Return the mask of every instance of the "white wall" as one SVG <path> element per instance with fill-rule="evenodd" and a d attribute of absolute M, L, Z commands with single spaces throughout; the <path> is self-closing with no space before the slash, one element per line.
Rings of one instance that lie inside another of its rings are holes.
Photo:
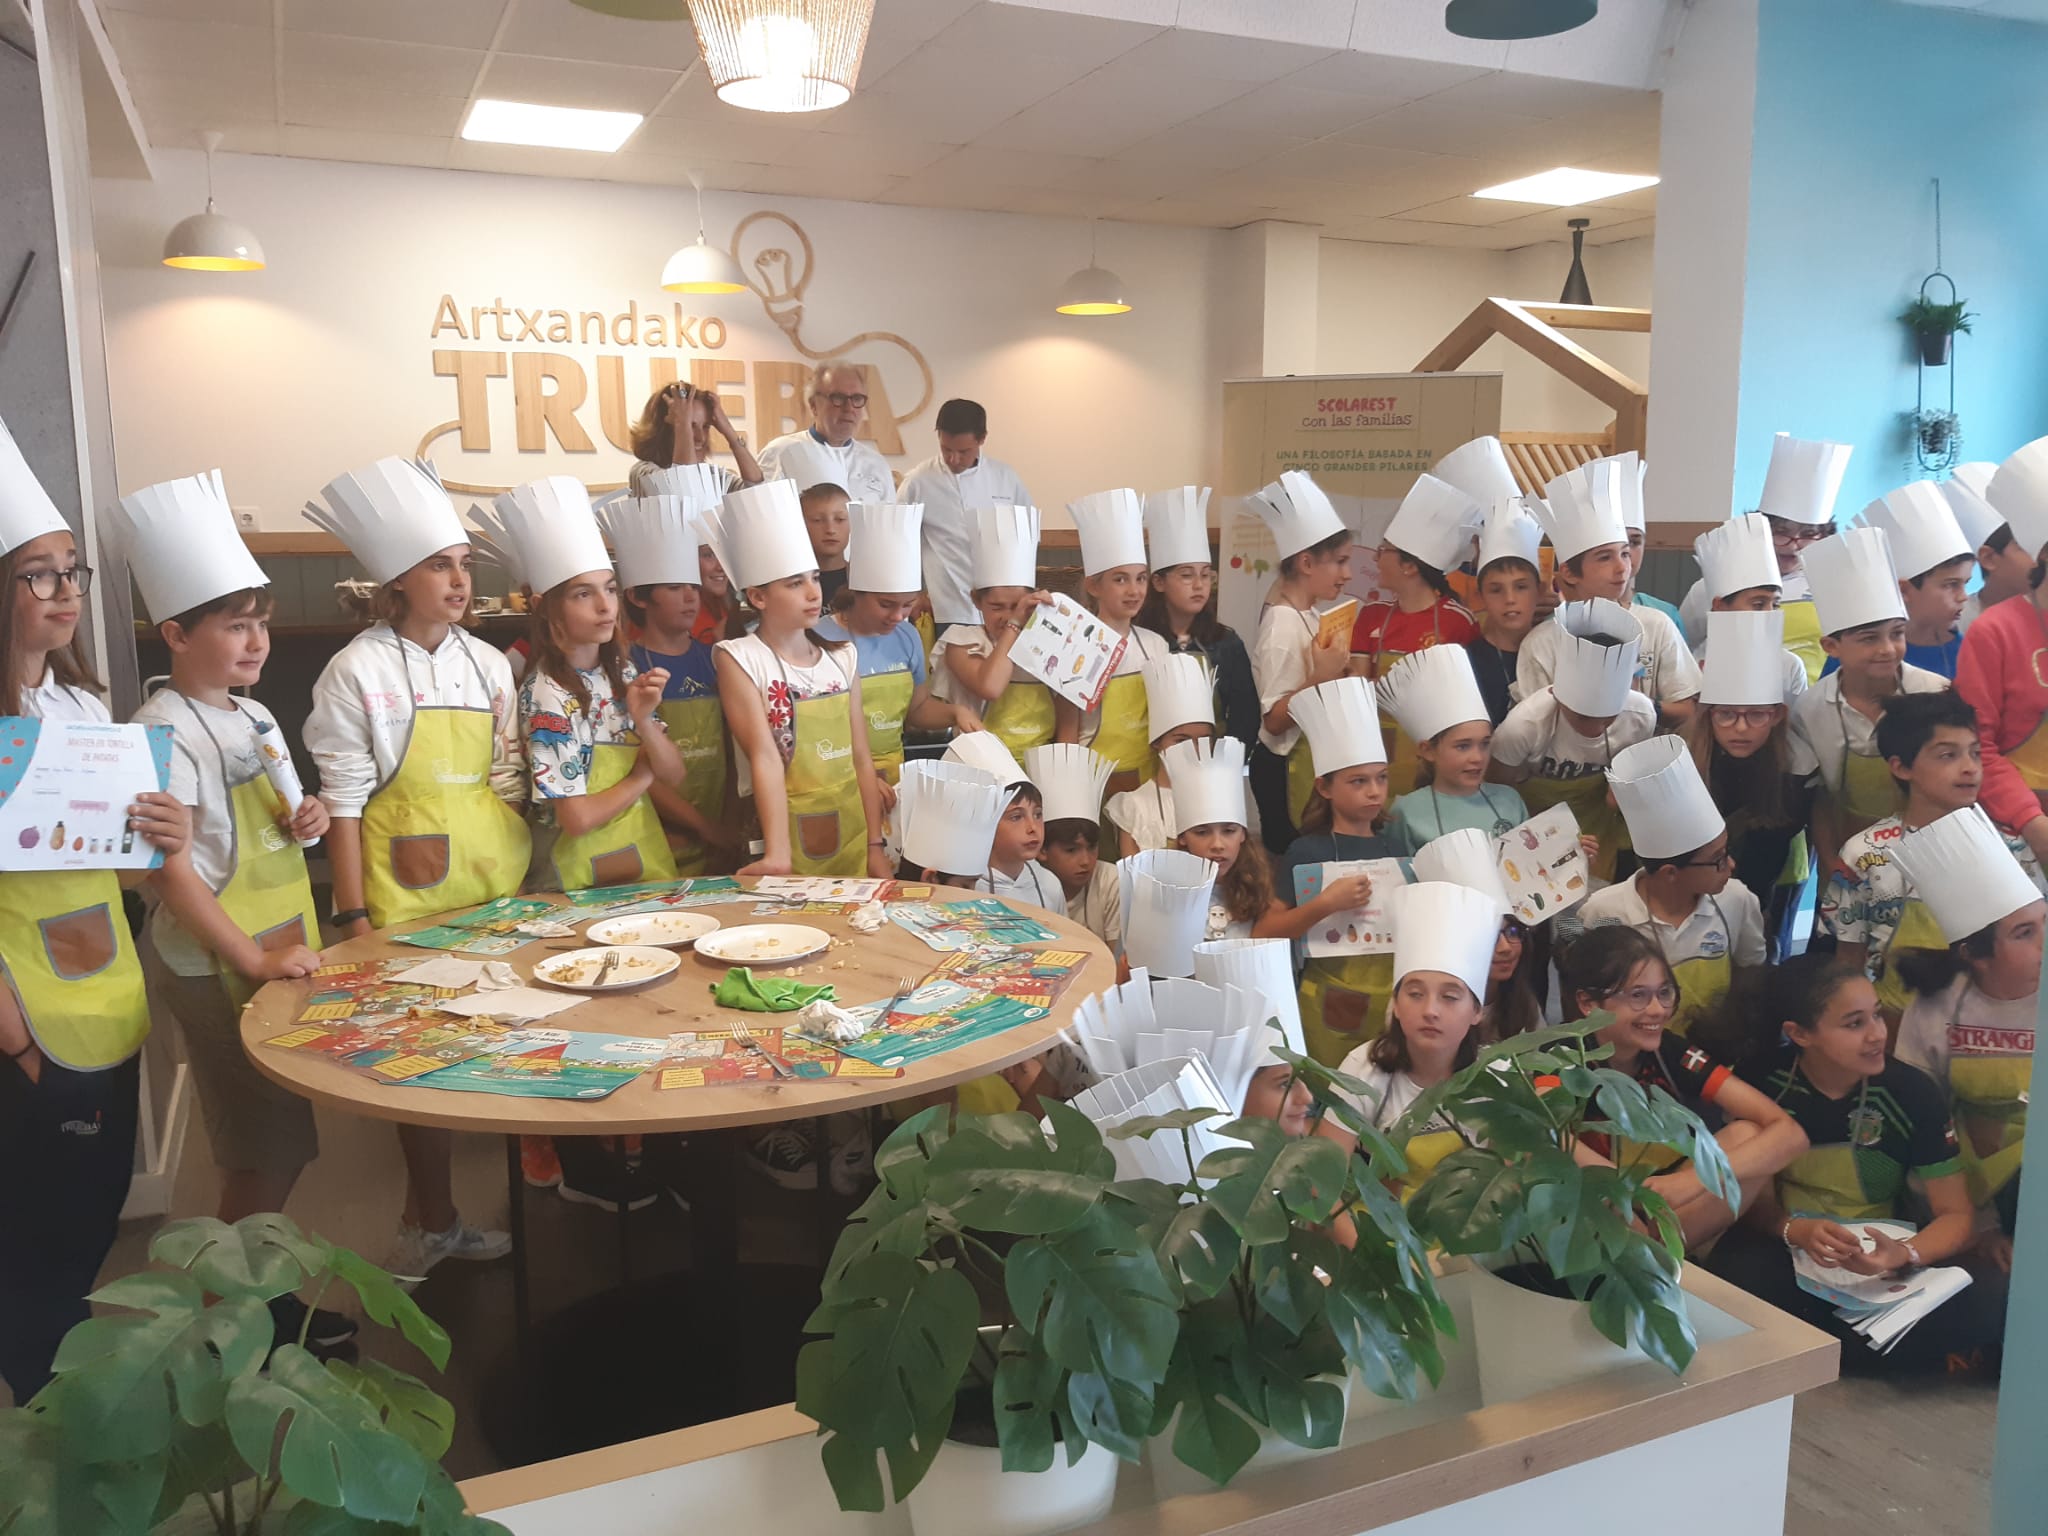
<path fill-rule="evenodd" d="M 1487 296 L 1555 300 L 1569 265 L 1569 244 L 1545 243 L 1507 252 L 1381 244 L 1325 238 L 1321 243 L 1319 372 L 1408 371 Z M 1503 429 L 1603 431 L 1614 413 L 1512 345 L 1495 338 L 1478 351 L 1467 367 L 1503 373 Z M 1596 303 L 1649 308 L 1653 240 L 1647 238 L 1588 248 L 1586 262 Z M 1574 339 L 1624 372 L 1648 382 L 1648 336 L 1591 332 L 1575 334 Z"/>
<path fill-rule="evenodd" d="M 623 354 L 626 401 L 634 414 L 648 392 L 648 359 L 658 348 L 430 337 L 441 295 L 474 304 L 620 313 L 630 300 L 666 315 L 677 299 L 656 286 L 664 259 L 695 234 L 687 194 L 664 188 L 258 157 L 222 157 L 217 163 L 218 206 L 259 234 L 270 266 L 246 277 L 176 272 L 156 264 L 164 230 L 203 201 L 203 166 L 197 154 L 168 154 L 162 183 L 97 183 L 122 488 L 221 465 L 236 506 L 255 508 L 263 529 L 299 528 L 298 508 L 336 473 L 381 455 L 413 452 L 424 432 L 456 417 L 456 383 L 432 371 L 436 348 L 566 354 L 590 374 L 590 397 L 579 414 L 596 452 L 514 452 L 513 379 L 487 381 L 492 452 L 465 453 L 451 434 L 430 450 L 446 478 L 501 486 L 552 472 L 615 483 L 630 462 L 600 431 L 595 357 Z M 1131 283 L 1138 307 L 1118 319 L 1076 320 L 1051 312 L 1057 284 L 1086 258 L 1086 230 L 1073 221 L 716 193 L 709 209 L 714 240 L 754 209 L 778 209 L 802 225 L 816 253 L 800 326 L 805 345 L 826 351 L 864 332 L 895 332 L 921 350 L 936 377 L 934 399 L 904 430 L 903 469 L 934 451 L 930 420 L 939 400 L 965 394 L 990 408 L 991 452 L 1016 464 L 1044 508 L 1109 485 L 1162 486 L 1215 476 L 1220 406 L 1214 231 L 1120 225 L 1104 254 Z M 803 358 L 753 293 L 683 301 L 684 313 L 722 317 L 729 340 L 706 357 L 797 363 Z M 848 355 L 881 367 L 899 413 L 916 401 L 922 382 L 913 359 L 891 341 L 867 340 Z"/>

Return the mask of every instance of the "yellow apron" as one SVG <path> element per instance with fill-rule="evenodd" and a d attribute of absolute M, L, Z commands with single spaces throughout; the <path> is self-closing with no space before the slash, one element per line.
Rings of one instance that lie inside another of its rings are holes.
<path fill-rule="evenodd" d="M 683 759 L 687 773 L 679 796 L 715 826 L 724 821 L 728 773 L 725 725 L 720 701 L 716 694 L 686 699 L 664 700 L 655 710 Z M 709 866 L 709 849 L 693 841 L 682 851 L 671 855 L 678 875 L 702 874 Z"/>
<path fill-rule="evenodd" d="M 898 782 L 905 755 L 903 740 L 907 711 L 915 689 L 915 678 L 911 671 L 906 668 L 861 677 L 861 685 L 871 761 L 883 781 L 892 785 Z"/>
<path fill-rule="evenodd" d="M 1871 1201 L 1865 1194 L 1856 1166 L 1855 1148 L 1846 1144 L 1809 1148 L 1776 1176 L 1776 1193 L 1781 1208 L 1792 1216 L 1825 1216 L 1843 1224 L 1890 1217 L 1894 1212 L 1891 1201 Z"/>
<path fill-rule="evenodd" d="M 650 795 L 645 792 L 610 820 L 584 833 L 559 835 L 551 851 L 551 864 L 561 890 L 674 880 L 676 871 L 665 833 Z M 585 793 L 601 793 L 625 780 L 633 770 L 641 751 L 637 743 L 594 743 Z"/>
<path fill-rule="evenodd" d="M 1725 923 L 1731 952 L 1717 957 L 1700 957 L 1667 964 L 1681 993 L 1681 1003 L 1669 1022 L 1670 1032 L 1684 1039 L 1696 1020 L 1709 1014 L 1726 996 L 1732 984 L 1732 952 L 1733 934 Z"/>
<path fill-rule="evenodd" d="M 1314 787 L 1317 776 L 1314 771 L 1311 745 L 1303 732 L 1288 753 L 1286 787 L 1290 819 L 1298 827 L 1315 793 Z"/>
<path fill-rule="evenodd" d="M 1393 955 L 1385 954 L 1308 958 L 1298 988 L 1306 1054 L 1323 1065 L 1337 1068 L 1351 1051 L 1382 1034 L 1394 989 Z"/>
<path fill-rule="evenodd" d="M 1783 647 L 1798 656 L 1804 666 L 1809 687 L 1818 682 L 1827 661 L 1815 605 L 1809 598 L 1783 603 L 1780 610 L 1784 614 Z"/>
<path fill-rule="evenodd" d="M 1875 983 L 1881 1005 L 1890 1019 L 1897 1020 L 1911 1000 L 1911 992 L 1897 971 L 1894 956 L 1899 949 L 1922 949 L 1946 951 L 1949 947 L 1933 914 L 1917 897 L 1907 899 L 1900 912 L 1897 923 L 1880 956 Z"/>
<path fill-rule="evenodd" d="M 2048 812 L 2048 714 L 2044 716 L 2027 738 L 2003 755 L 2017 769 L 2026 786 L 2034 791 L 2044 810 Z"/>
<path fill-rule="evenodd" d="M 1898 813 L 1903 799 L 1897 782 L 1883 757 L 1855 752 L 1848 745 L 1847 711 L 1838 695 L 1835 702 L 1838 723 L 1844 736 L 1838 789 L 1832 795 L 1839 814 L 1840 834 L 1844 840 L 1879 820 Z"/>
<path fill-rule="evenodd" d="M 1042 682 L 1014 677 L 997 699 L 988 702 L 983 713 L 984 728 L 994 735 L 1019 759 L 1028 748 L 1051 744 L 1055 728 L 1055 714 L 1052 693 Z"/>
<path fill-rule="evenodd" d="M 1964 1168 L 1975 1203 L 1986 1205 L 2021 1171 L 2032 1063 L 2030 1057 L 1960 1057 L 1950 1053 L 1949 1084 Z"/>
<path fill-rule="evenodd" d="M 1397 1193 L 1404 1206 L 1415 1192 L 1430 1176 L 1442 1161 L 1465 1145 L 1464 1138 L 1454 1129 L 1427 1130 L 1410 1138 L 1402 1149 L 1409 1169 L 1398 1182 Z"/>
<path fill-rule="evenodd" d="M 1099 705 L 1099 723 L 1091 748 L 1114 764 L 1113 776 L 1136 773 L 1136 785 L 1152 780 L 1157 770 L 1157 759 L 1152 749 L 1145 687 L 1142 674 L 1135 672 L 1112 678 L 1106 686 Z M 1118 790 L 1136 786 L 1128 782 L 1115 786 Z"/>
<path fill-rule="evenodd" d="M 866 874 L 866 819 L 853 759 L 851 691 L 844 691 L 796 701 L 793 707 L 793 751 L 785 769 L 785 791 L 789 818 L 792 870 L 797 875 L 856 877 Z"/>
<path fill-rule="evenodd" d="M 523 883 L 531 855 L 531 835 L 526 823 L 492 792 L 488 781 L 493 758 L 495 717 L 490 709 L 433 706 L 414 709 L 405 750 L 394 776 L 371 795 L 361 814 L 365 900 L 374 927 L 382 927 L 475 905 L 515 893 Z"/>
<path fill-rule="evenodd" d="M 1602 880 L 1613 881 L 1618 854 L 1630 845 L 1626 824 L 1619 811 L 1608 802 L 1606 775 L 1597 771 L 1574 779 L 1532 778 L 1515 785 L 1532 817 L 1562 802 L 1569 805 L 1581 832 L 1599 839 L 1599 855 L 1591 861 L 1592 872 Z"/>
<path fill-rule="evenodd" d="M 0 967 L 18 999 L 25 1021 L 43 1055 L 74 1071 L 98 1071 L 118 1065 L 137 1053 L 151 1024 L 143 977 L 128 928 L 117 873 L 111 870 L 0 872 Z M 35 1169 L 14 1169 L 15 1178 L 34 1177 Z"/>
<path fill-rule="evenodd" d="M 227 784 L 232 824 L 230 872 L 224 884 L 214 893 L 226 915 L 266 953 L 297 947 L 319 948 L 318 920 L 304 854 L 279 821 L 286 807 L 260 766 L 250 778 Z M 216 957 L 216 967 L 229 997 L 237 1008 L 246 1005 L 259 985 Z M 225 751 L 201 711 L 180 695 L 217 751 L 225 783 L 229 770 Z"/>

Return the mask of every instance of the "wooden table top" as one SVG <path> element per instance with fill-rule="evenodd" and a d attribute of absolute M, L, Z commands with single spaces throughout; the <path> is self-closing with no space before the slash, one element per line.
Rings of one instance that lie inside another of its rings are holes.
<path fill-rule="evenodd" d="M 895 1079 L 792 1079 L 656 1091 L 656 1073 L 648 1071 L 604 1099 L 587 1102 L 519 1097 L 382 1083 L 315 1052 L 266 1048 L 264 1042 L 293 1028 L 314 983 L 309 979 L 269 983 L 241 1015 L 242 1044 L 260 1071 L 292 1092 L 323 1106 L 356 1115 L 465 1131 L 549 1134 L 648 1133 L 764 1124 L 832 1113 L 931 1093 L 1040 1054 L 1066 1026 L 1083 998 L 1115 984 L 1115 962 L 1098 937 L 1063 916 L 1018 907 L 1059 936 L 1052 948 L 1080 950 L 1090 958 L 1044 1018 L 908 1065 Z M 727 969 L 684 950 L 678 971 L 641 989 L 599 996 L 543 1022 L 543 1026 L 647 1037 L 746 1023 L 774 1028 L 783 1016 L 719 1008 L 709 990 Z M 859 934 L 841 914 L 801 913 L 786 918 L 850 941 L 800 965 L 759 972 L 833 984 L 844 1006 L 879 1001 L 922 979 L 942 955 L 893 922 L 870 934 Z M 393 936 L 452 916 L 444 915 L 337 944 L 323 952 L 329 963 L 403 957 L 424 961 L 440 952 L 393 943 Z M 535 963 L 569 941 L 540 939 L 504 957 L 526 982 Z M 728 927 L 778 919 L 755 915 L 752 900 L 700 907 Z M 934 901 L 975 899 L 971 893 L 939 887 Z"/>

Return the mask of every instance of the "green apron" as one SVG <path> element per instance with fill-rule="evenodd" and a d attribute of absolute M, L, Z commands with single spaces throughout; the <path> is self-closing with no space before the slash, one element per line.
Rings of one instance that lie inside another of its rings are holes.
<path fill-rule="evenodd" d="M 714 826 L 725 821 L 728 774 L 726 733 L 720 699 L 713 694 L 689 699 L 663 700 L 656 712 L 684 760 L 687 775 L 678 795 Z M 684 850 L 672 853 L 677 875 L 702 874 L 709 866 L 709 849 L 692 840 Z"/>
<path fill-rule="evenodd" d="M 898 782 L 905 755 L 903 740 L 907 711 L 915 690 L 915 677 L 908 668 L 862 676 L 861 685 L 871 761 L 884 782 L 893 785 Z"/>
<path fill-rule="evenodd" d="M 80 1072 L 111 1069 L 135 1054 L 149 1031 L 150 1019 L 143 977 L 124 913 L 118 874 L 112 870 L 0 872 L 0 965 L 19 1002 L 24 1019 L 40 1051 L 59 1065 Z M 16 1168 L 10 1176 L 32 1179 L 37 1169 Z"/>
<path fill-rule="evenodd" d="M 665 833 L 650 795 L 644 792 L 626 808 L 601 825 L 580 834 L 560 834 L 551 852 L 552 869 L 562 891 L 673 880 L 677 873 Z M 594 743 L 585 794 L 601 793 L 625 780 L 633 771 L 641 751 L 637 743 Z"/>

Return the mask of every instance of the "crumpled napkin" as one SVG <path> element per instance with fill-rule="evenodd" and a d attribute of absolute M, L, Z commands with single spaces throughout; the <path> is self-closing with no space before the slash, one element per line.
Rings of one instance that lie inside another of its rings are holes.
<path fill-rule="evenodd" d="M 525 936 L 546 938 L 573 936 L 576 930 L 570 923 L 550 918 L 532 918 L 515 925 L 514 931 Z"/>
<path fill-rule="evenodd" d="M 832 1000 L 835 994 L 832 984 L 810 984 L 773 976 L 756 976 L 748 967 L 732 967 L 713 988 L 713 1000 L 717 1005 L 744 1011 L 769 1012 L 794 1012 L 818 1000 Z"/>
<path fill-rule="evenodd" d="M 820 999 L 810 1003 L 800 1011 L 795 1022 L 797 1028 L 813 1037 L 835 1041 L 844 1041 L 858 1038 L 869 1028 L 852 1013 L 829 1000 Z"/>
<path fill-rule="evenodd" d="M 887 920 L 885 903 L 878 901 L 869 901 L 856 908 L 848 918 L 849 926 L 861 933 L 871 933 L 880 929 Z"/>
<path fill-rule="evenodd" d="M 509 963 L 501 961 L 484 962 L 476 987 L 480 991 L 500 990 L 522 985 L 520 978 Z"/>

